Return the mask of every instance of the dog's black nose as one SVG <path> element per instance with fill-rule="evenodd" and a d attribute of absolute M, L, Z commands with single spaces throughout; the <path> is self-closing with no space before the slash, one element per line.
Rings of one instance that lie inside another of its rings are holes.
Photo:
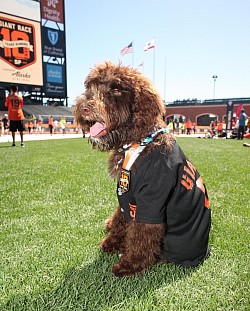
<path fill-rule="evenodd" d="M 81 113 L 86 116 L 88 116 L 90 114 L 91 110 L 89 107 L 85 106 L 84 105 L 81 109 Z"/>

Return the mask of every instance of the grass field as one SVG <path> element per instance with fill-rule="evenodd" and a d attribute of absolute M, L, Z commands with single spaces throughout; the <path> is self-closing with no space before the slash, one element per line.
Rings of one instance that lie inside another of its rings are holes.
<path fill-rule="evenodd" d="M 33 141 L 26 142 L 26 148 L 11 148 L 9 143 L 0 143 L 0 229 L 0 310 L 28 311 L 33 310 L 82 310 L 95 311 L 100 310 L 145 311 L 158 310 L 162 311 L 233 310 L 237 311 L 250 310 L 249 271 L 250 264 L 249 257 L 250 197 L 249 193 L 250 169 L 250 149 L 242 146 L 242 141 L 228 140 L 211 140 L 192 138 L 178 138 L 179 144 L 202 175 L 207 187 L 212 208 L 212 227 L 210 241 L 212 255 L 203 265 L 195 269 L 184 269 L 170 265 L 158 264 L 149 270 L 143 277 L 114 278 L 110 269 L 119 256 L 103 254 L 97 246 L 105 234 L 103 222 L 111 214 L 117 203 L 115 189 L 117 184 L 108 177 L 106 161 L 108 155 L 92 149 L 87 143 L 87 139 L 78 138 L 73 140 Z"/>

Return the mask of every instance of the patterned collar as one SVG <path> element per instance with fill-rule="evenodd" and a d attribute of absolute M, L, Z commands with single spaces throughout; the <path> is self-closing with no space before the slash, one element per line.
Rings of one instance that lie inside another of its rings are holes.
<path fill-rule="evenodd" d="M 163 128 L 159 130 L 148 135 L 144 140 L 139 143 L 135 144 L 131 144 L 125 145 L 121 148 L 118 149 L 119 152 L 124 152 L 125 154 L 125 158 L 120 160 L 119 163 L 123 162 L 122 167 L 122 169 L 129 171 L 137 158 L 147 145 L 155 140 L 160 134 L 167 133 L 169 132 L 167 128 Z"/>
<path fill-rule="evenodd" d="M 168 128 L 164 128 L 157 130 L 158 131 L 151 130 L 148 136 L 142 141 L 138 143 L 141 146 L 145 146 L 150 143 L 154 141 L 160 134 L 169 133 L 169 132 Z M 132 145 L 132 143 L 128 144 L 126 144 L 119 148 L 118 147 L 118 152 L 122 153 L 129 149 Z"/>

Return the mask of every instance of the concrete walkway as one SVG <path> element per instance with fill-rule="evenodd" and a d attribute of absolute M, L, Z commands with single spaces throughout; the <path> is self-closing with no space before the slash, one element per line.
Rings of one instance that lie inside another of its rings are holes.
<path fill-rule="evenodd" d="M 83 137 L 82 134 L 68 134 L 64 135 L 60 133 L 51 135 L 49 134 L 36 134 L 32 133 L 34 134 L 24 134 L 24 143 L 28 141 L 41 140 L 47 140 L 64 139 L 77 138 L 81 138 Z M 9 135 L 5 135 L 0 137 L 0 143 L 4 142 L 8 142 L 12 143 L 12 137 L 10 133 Z M 20 142 L 20 134 L 18 133 L 16 133 L 16 142 Z M 88 136 L 87 134 L 86 137 Z"/>
<path fill-rule="evenodd" d="M 24 143 L 28 141 L 41 140 L 47 140 L 62 139 L 79 138 L 83 138 L 82 133 L 76 134 L 68 133 L 65 135 L 64 135 L 61 133 L 53 134 L 52 136 L 49 134 L 38 134 L 32 133 L 34 134 L 24 134 Z M 204 133 L 199 133 L 201 134 L 193 134 L 189 135 L 183 134 L 175 135 L 175 136 L 178 140 L 178 137 L 187 137 L 192 138 L 203 137 L 205 136 Z M 12 137 L 10 133 L 9 135 L 5 135 L 0 137 L 0 143 L 7 142 L 13 143 L 12 142 Z M 20 142 L 20 135 L 17 131 L 16 136 L 16 142 Z M 86 137 L 90 136 L 88 135 L 90 134 L 86 134 Z"/>

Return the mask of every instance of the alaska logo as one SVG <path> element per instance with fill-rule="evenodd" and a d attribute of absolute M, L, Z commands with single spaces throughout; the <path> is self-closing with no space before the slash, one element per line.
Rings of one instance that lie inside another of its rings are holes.
<path fill-rule="evenodd" d="M 55 31 L 48 30 L 48 38 L 50 42 L 52 45 L 56 45 L 57 41 L 58 43 L 58 36 L 59 38 L 58 33 L 59 32 Z"/>
<path fill-rule="evenodd" d="M 0 58 L 7 63 L 13 67 L 17 69 L 23 68 L 32 64 L 36 61 L 35 38 L 35 30 L 33 25 L 3 17 L 0 17 Z"/>

